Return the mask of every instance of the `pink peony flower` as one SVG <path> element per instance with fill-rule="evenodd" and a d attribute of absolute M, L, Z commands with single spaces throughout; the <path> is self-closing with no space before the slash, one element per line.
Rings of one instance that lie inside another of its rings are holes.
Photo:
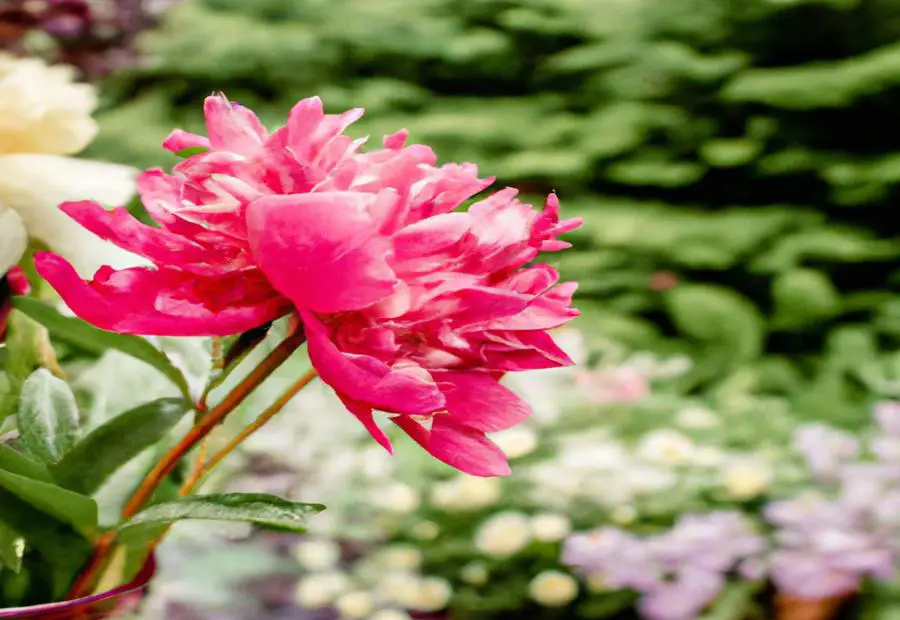
<path fill-rule="evenodd" d="M 517 200 L 515 189 L 504 189 L 460 212 L 454 209 L 490 185 L 471 164 L 437 166 L 434 152 L 422 145 L 405 146 L 405 131 L 385 138 L 384 148 L 364 153 L 342 131 L 362 114 L 360 110 L 326 116 L 317 97 L 302 101 L 292 109 L 286 126 L 269 134 L 250 110 L 213 95 L 205 103 L 208 138 L 176 130 L 163 145 L 174 153 L 195 146 L 208 150 L 179 162 L 171 176 L 157 170 L 144 173 L 138 182 L 142 202 L 161 227 L 147 227 L 121 208 L 111 212 L 92 202 L 66 203 L 61 208 L 92 232 L 153 262 L 155 268 L 101 269 L 87 283 L 61 258 L 47 253 L 37 257 L 37 267 L 76 314 L 99 327 L 118 332 L 160 335 L 224 335 L 244 331 L 290 312 L 298 313 L 306 329 L 309 355 L 320 376 L 384 447 L 391 451 L 389 439 L 374 421 L 373 410 L 381 411 L 435 457 L 474 475 L 501 475 L 510 472 L 504 455 L 484 434 L 506 429 L 528 417 L 529 407 L 498 381 L 505 372 L 555 367 L 572 363 L 546 332 L 578 316 L 570 304 L 576 283 L 558 284 L 559 274 L 547 264 L 528 265 L 542 252 L 570 247 L 557 236 L 580 226 L 580 220 L 560 220 L 558 200 L 551 194 L 542 212 Z"/>

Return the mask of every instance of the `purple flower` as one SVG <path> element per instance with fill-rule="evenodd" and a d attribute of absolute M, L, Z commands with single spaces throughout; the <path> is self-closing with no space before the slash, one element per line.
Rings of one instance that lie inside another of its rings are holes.
<path fill-rule="evenodd" d="M 654 536 L 640 538 L 615 528 L 602 528 L 592 533 L 574 535 L 565 542 L 562 561 L 586 574 L 601 573 L 612 586 L 629 588 L 641 593 L 640 612 L 650 620 L 687 620 L 695 617 L 714 600 L 726 582 L 728 574 L 740 568 L 748 561 L 756 561 L 756 567 L 765 566 L 763 555 L 767 548 L 767 542 L 752 530 L 741 513 L 733 511 L 724 511 L 701 515 L 685 515 L 669 530 Z M 748 564 L 748 575 L 755 566 Z"/>
<path fill-rule="evenodd" d="M 833 481 L 838 474 L 842 465 L 853 460 L 858 456 L 860 448 L 858 439 L 851 434 L 820 424 L 816 423 L 806 425 L 799 428 L 794 435 L 793 446 L 802 454 L 815 478 L 821 481 Z"/>

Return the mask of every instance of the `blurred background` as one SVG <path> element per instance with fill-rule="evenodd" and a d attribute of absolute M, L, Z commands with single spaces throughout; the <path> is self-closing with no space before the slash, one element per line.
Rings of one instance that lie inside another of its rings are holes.
<path fill-rule="evenodd" d="M 536 407 L 531 424 L 496 438 L 513 460 L 514 476 L 502 481 L 456 477 L 403 442 L 394 460 L 377 451 L 324 388 L 305 393 L 210 484 L 226 488 L 273 490 L 330 506 L 304 541 L 271 533 L 180 527 L 161 553 L 162 573 L 141 617 L 181 619 L 400 619 L 409 617 L 466 619 L 562 618 L 747 619 L 760 617 L 900 619 L 900 535 L 900 259 L 900 224 L 894 212 L 900 182 L 900 0 L 494 0 L 1 0 L 0 43 L 6 49 L 71 64 L 101 88 L 100 133 L 85 155 L 141 167 L 170 166 L 175 160 L 158 146 L 173 127 L 202 130 L 201 101 L 220 90 L 277 126 L 297 99 L 319 94 L 330 112 L 365 106 L 366 116 L 349 133 L 379 137 L 403 127 L 445 161 L 469 161 L 536 201 L 556 190 L 566 217 L 583 216 L 586 224 L 570 236 L 576 249 L 552 258 L 566 279 L 578 279 L 581 316 L 558 339 L 582 363 L 575 369 L 527 374 L 511 384 Z M 165 385 L 145 377 L 110 385 L 101 379 L 128 362 L 111 356 L 78 379 L 93 407 L 116 409 Z M 248 419 L 279 391 L 277 381 L 244 409 Z"/>

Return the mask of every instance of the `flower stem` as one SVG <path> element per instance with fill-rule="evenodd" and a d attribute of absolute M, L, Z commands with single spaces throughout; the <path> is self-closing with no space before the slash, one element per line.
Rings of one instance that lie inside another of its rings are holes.
<path fill-rule="evenodd" d="M 190 477 L 181 488 L 181 495 L 187 495 L 192 491 L 199 481 L 209 474 L 212 470 L 244 441 L 263 426 L 283 409 L 294 396 L 317 377 L 316 371 L 312 368 L 296 382 L 289 387 L 278 399 L 258 416 L 252 423 L 247 426 L 224 447 L 215 454 L 200 468 L 195 468 L 195 474 Z"/>
<path fill-rule="evenodd" d="M 122 520 L 126 520 L 142 509 L 160 483 L 174 470 L 178 463 L 197 443 L 201 441 L 256 388 L 296 351 L 305 341 L 305 332 L 299 327 L 286 338 L 226 396 L 219 404 L 198 420 L 188 433 L 171 449 L 166 453 L 145 478 L 128 501 L 122 511 Z M 97 574 L 107 563 L 109 553 L 115 543 L 115 533 L 111 531 L 105 533 L 98 538 L 90 561 L 69 592 L 69 599 L 86 595 Z"/>
<path fill-rule="evenodd" d="M 157 486 L 174 470 L 181 458 L 185 455 L 200 441 L 204 438 L 256 388 L 282 364 L 306 340 L 303 330 L 297 330 L 283 341 L 256 367 L 217 405 L 204 416 L 199 421 L 154 467 L 123 508 L 122 515 L 125 520 L 137 513 L 151 497 Z"/>

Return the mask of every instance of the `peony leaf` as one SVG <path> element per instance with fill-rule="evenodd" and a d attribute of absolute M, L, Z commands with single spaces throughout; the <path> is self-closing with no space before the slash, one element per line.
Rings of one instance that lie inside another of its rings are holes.
<path fill-rule="evenodd" d="M 118 415 L 94 430 L 74 446 L 52 469 L 53 476 L 63 486 L 74 491 L 87 494 L 95 493 L 111 475 L 146 449 L 152 447 L 172 429 L 190 408 L 182 399 L 165 398 L 151 402 Z"/>
<path fill-rule="evenodd" d="M 118 536 L 121 541 L 142 537 L 149 529 L 163 528 L 175 522 L 187 519 L 249 522 L 263 527 L 292 532 L 305 532 L 307 518 L 324 510 L 324 505 L 292 502 L 272 495 L 249 493 L 230 493 L 222 494 L 193 496 L 156 504 L 135 515 L 118 529 Z"/>
<path fill-rule="evenodd" d="M 74 395 L 68 385 L 62 380 L 55 377 L 46 369 L 38 369 L 24 382 L 20 398 L 20 405 L 17 416 L 22 445 L 32 457 L 46 463 L 54 463 L 60 460 L 76 441 L 79 422 L 78 410 Z"/>
<path fill-rule="evenodd" d="M 0 470 L 4 470 L 22 476 L 46 482 L 51 482 L 52 478 L 48 470 L 43 464 L 31 459 L 8 445 L 0 443 Z"/>
<path fill-rule="evenodd" d="M 98 508 L 96 502 L 89 497 L 68 490 L 53 484 L 39 481 L 5 471 L 0 471 L 0 489 L 7 491 L 38 510 L 60 522 L 69 524 L 82 534 L 89 537 L 93 534 L 98 522 Z"/>

